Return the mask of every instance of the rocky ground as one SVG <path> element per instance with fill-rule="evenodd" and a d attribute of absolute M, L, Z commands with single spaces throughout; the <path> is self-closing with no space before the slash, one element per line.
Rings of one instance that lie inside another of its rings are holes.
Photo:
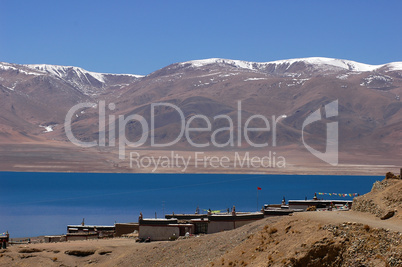
<path fill-rule="evenodd" d="M 402 224 L 399 216 L 400 202 L 398 197 L 402 181 L 386 180 L 375 184 L 369 194 L 356 199 L 356 209 L 370 212 L 352 211 L 329 211 L 297 213 L 291 216 L 266 218 L 235 230 L 174 241 L 143 243 L 136 243 L 134 238 L 120 238 L 85 241 L 76 241 L 61 243 L 45 243 L 11 246 L 5 250 L 0 250 L 0 266 L 402 266 Z M 382 213 L 370 213 L 371 209 L 362 209 L 363 198 L 366 203 L 374 203 Z M 381 220 L 380 216 L 390 208 L 396 211 L 396 215 L 386 220 Z"/>
<path fill-rule="evenodd" d="M 353 202 L 353 210 L 364 212 L 372 213 L 378 217 L 383 217 L 388 214 L 393 214 L 392 217 L 394 216 L 400 219 L 402 224 L 402 179 L 385 179 L 382 181 L 378 181 L 374 183 L 371 192 L 362 196 L 355 198 Z"/>
<path fill-rule="evenodd" d="M 274 225 L 267 225 L 259 232 L 225 255 L 213 262 L 211 266 L 227 265 L 232 266 L 402 266 L 402 236 L 401 232 L 379 228 L 373 228 L 369 225 L 358 222 L 330 223 L 323 224 L 319 221 L 309 218 L 308 213 L 301 216 L 296 216 L 285 218 Z M 332 216 L 337 216 L 333 212 Z"/>

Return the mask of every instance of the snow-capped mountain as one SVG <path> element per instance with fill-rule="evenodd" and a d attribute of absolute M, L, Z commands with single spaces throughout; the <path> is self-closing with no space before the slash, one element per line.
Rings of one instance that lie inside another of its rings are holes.
<path fill-rule="evenodd" d="M 200 60 L 186 61 L 188 62 L 178 63 L 183 66 L 190 66 L 195 68 L 215 64 L 227 65 L 243 69 L 262 71 L 267 70 L 283 69 L 287 70 L 296 64 L 303 64 L 306 66 L 312 66 L 317 69 L 326 70 L 335 68 L 344 70 L 360 72 L 373 71 L 385 67 L 391 70 L 402 70 L 402 62 L 397 62 L 379 65 L 371 65 L 348 60 L 330 58 L 320 57 L 311 57 L 309 58 L 300 58 L 267 62 L 253 62 L 237 60 L 214 58 Z"/>
<path fill-rule="evenodd" d="M 101 100 L 114 104 L 115 109 L 106 111 L 117 119 L 119 115 L 140 114 L 147 122 L 151 121 L 149 109 L 152 103 L 165 102 L 173 103 L 183 111 L 186 118 L 195 114 L 202 114 L 212 119 L 218 115 L 226 115 L 236 122 L 237 106 L 238 101 L 242 102 L 242 110 L 246 115 L 261 114 L 267 117 L 285 115 L 278 123 L 278 146 L 300 145 L 302 121 L 314 111 L 334 100 L 339 100 L 339 117 L 340 149 L 346 153 L 369 152 L 384 156 L 390 153 L 402 156 L 402 103 L 400 99 L 402 92 L 402 61 L 380 65 L 370 65 L 348 60 L 315 57 L 264 62 L 251 62 L 216 58 L 175 63 L 144 76 L 125 74 L 110 74 L 91 72 L 78 67 L 50 65 L 22 65 L 7 63 L 0 63 L 0 142 L 36 141 L 41 138 L 66 143 L 67 139 L 63 127 L 67 112 L 76 104 L 85 102 L 96 103 Z M 99 133 L 98 116 L 96 108 L 88 108 L 75 114 L 72 127 L 78 139 L 88 141 L 97 140 Z M 162 109 L 155 116 L 156 127 L 153 133 L 156 143 L 165 143 L 175 139 L 181 122 L 170 109 Z M 315 144 L 321 145 L 325 135 L 325 123 L 306 129 L 306 136 Z M 127 128 L 127 134 L 134 140 L 140 137 L 137 125 L 133 124 Z M 199 143 L 205 143 L 211 140 L 209 133 L 201 133 L 193 138 Z M 215 136 L 218 143 L 227 143 L 228 133 L 222 132 Z M 268 140 L 266 135 L 260 134 L 253 137 L 256 143 Z M 212 127 L 223 127 L 222 122 L 218 121 Z M 179 142 L 179 146 L 185 146 L 187 142 Z M 262 128 L 257 123 L 251 127 Z"/>
<path fill-rule="evenodd" d="M 78 76 L 83 79 L 88 79 L 88 75 L 89 76 L 97 80 L 102 83 L 106 83 L 105 79 L 109 76 L 126 76 L 135 78 L 139 78 L 143 77 L 142 75 L 126 74 L 114 74 L 100 73 L 88 71 L 79 67 L 69 66 L 52 65 L 44 64 L 26 64 L 22 66 L 28 67 L 28 68 L 51 74 L 60 78 L 63 79 L 69 76 L 70 73 L 74 73 Z"/>
<path fill-rule="evenodd" d="M 63 81 L 84 94 L 95 96 L 105 92 L 108 87 L 119 87 L 128 85 L 142 77 L 142 75 L 126 74 L 114 74 L 91 72 L 79 67 L 42 64 L 27 64 L 23 65 L 0 62 L 0 71 L 6 71 L 14 75 L 39 76 L 48 77 L 52 79 L 57 79 Z M 17 81 L 10 87 L 6 87 L 13 89 L 20 83 Z M 30 77 L 22 78 L 16 80 L 25 80 Z"/>
<path fill-rule="evenodd" d="M 38 65 L 24 65 L 0 62 L 0 135 L 2 129 L 14 130 L 32 133 L 44 133 L 43 128 L 58 125 L 62 125 L 66 112 L 73 106 L 78 103 L 99 101 L 100 98 L 113 98 L 123 90 L 125 86 L 133 85 L 141 79 L 142 75 L 122 74 L 112 74 L 91 72 L 78 67 L 40 64 Z M 51 131 L 44 131 L 48 133 Z"/>
<path fill-rule="evenodd" d="M 106 87 L 111 86 L 118 86 L 125 85 L 129 84 L 139 78 L 143 77 L 142 75 L 126 74 L 109 74 L 93 72 L 77 67 L 71 66 L 48 65 L 46 64 L 30 64 L 28 65 L 22 65 L 30 69 L 36 70 L 42 73 L 51 75 L 65 81 L 69 83 L 74 87 L 86 94 L 96 95 L 104 91 Z M 119 79 L 119 81 L 116 85 L 116 79 Z M 125 81 L 120 81 L 123 79 Z"/>

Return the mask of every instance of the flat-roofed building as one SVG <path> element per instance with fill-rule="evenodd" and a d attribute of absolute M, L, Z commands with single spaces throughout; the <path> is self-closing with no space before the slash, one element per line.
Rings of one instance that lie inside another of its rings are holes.
<path fill-rule="evenodd" d="M 89 239 L 102 238 L 113 237 L 115 232 L 115 226 L 95 225 L 84 225 L 80 224 L 82 225 L 68 225 L 67 228 L 66 240 L 84 240 Z"/>
<path fill-rule="evenodd" d="M 192 235 L 194 232 L 194 224 L 188 223 L 179 223 L 177 219 L 169 219 L 164 218 L 160 219 L 139 219 L 139 238 L 144 239 L 150 238 L 150 240 L 155 241 L 159 241 L 168 240 L 173 237 L 185 236 L 187 234 Z"/>

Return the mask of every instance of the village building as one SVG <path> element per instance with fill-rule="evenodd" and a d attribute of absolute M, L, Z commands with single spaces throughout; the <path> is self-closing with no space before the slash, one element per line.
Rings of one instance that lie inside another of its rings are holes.
<path fill-rule="evenodd" d="M 158 219 L 144 219 L 140 218 L 139 223 L 139 239 L 149 239 L 153 241 L 160 241 L 178 238 L 179 236 L 192 235 L 194 234 L 194 224 L 188 223 L 179 223 L 177 219 L 168 219 L 164 218 Z"/>
<path fill-rule="evenodd" d="M 345 209 L 350 209 L 352 205 L 353 201 L 347 200 L 289 200 L 289 209 L 300 209 L 304 211 L 306 211 L 309 207 L 314 206 L 318 209 L 328 209 L 335 208 L 340 210 Z"/>
<path fill-rule="evenodd" d="M 165 215 L 165 219 L 176 220 L 180 224 L 193 225 L 193 234 L 210 234 L 230 230 L 232 230 L 252 222 L 264 218 L 264 213 L 260 212 L 236 212 L 234 206 L 231 212 L 214 214 L 210 211 L 206 214 L 171 214 Z M 140 234 L 142 237 L 141 230 L 141 226 L 140 229 Z M 184 233 L 182 232 L 180 236 Z"/>
<path fill-rule="evenodd" d="M 80 225 L 68 225 L 67 228 L 66 241 L 75 240 L 84 240 L 102 238 L 113 237 L 114 235 L 115 230 L 115 226 L 92 225 L 86 225 L 82 224 Z"/>

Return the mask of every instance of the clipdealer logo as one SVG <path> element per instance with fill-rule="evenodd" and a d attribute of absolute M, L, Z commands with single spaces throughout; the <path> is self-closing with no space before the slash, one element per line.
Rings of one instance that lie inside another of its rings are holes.
<path fill-rule="evenodd" d="M 304 121 L 302 127 L 302 141 L 307 150 L 315 156 L 320 159 L 329 164 L 333 166 L 338 166 L 338 130 L 338 122 L 333 122 L 327 123 L 326 130 L 326 152 L 321 152 L 316 150 L 307 144 L 304 139 L 304 130 L 306 126 L 312 123 L 320 120 L 324 117 L 326 118 L 330 118 L 338 116 L 338 99 L 324 106 L 325 115 L 323 116 L 321 114 L 321 109 L 318 109 L 308 116 Z"/>
<path fill-rule="evenodd" d="M 250 133 L 265 132 L 271 135 L 271 147 L 277 147 L 277 125 L 280 120 L 286 118 L 286 115 L 268 117 L 258 114 L 248 116 L 243 124 L 241 100 L 237 102 L 237 118 L 233 119 L 229 116 L 224 114 L 216 115 L 211 119 L 204 115 L 198 114 L 186 117 L 181 109 L 176 105 L 165 102 L 151 104 L 149 124 L 144 117 L 138 114 L 122 115 L 106 115 L 107 110 L 112 111 L 117 107 L 113 102 L 107 105 L 104 100 L 97 103 L 81 103 L 74 106 L 67 113 L 64 124 L 66 135 L 70 142 L 81 147 L 106 147 L 118 147 L 119 159 L 126 160 L 126 149 L 142 147 L 146 142 L 153 148 L 161 148 L 172 147 L 184 138 L 187 143 L 195 148 L 216 147 L 214 148 L 235 147 L 241 148 L 245 141 L 250 147 L 259 148 L 269 147 L 269 142 L 255 143 L 250 137 Z M 307 117 L 303 123 L 302 130 L 302 141 L 308 151 L 320 159 L 334 166 L 338 164 L 338 122 L 332 122 L 327 124 L 327 139 L 326 152 L 323 153 L 314 149 L 305 142 L 304 135 L 304 130 L 306 126 L 321 119 L 320 108 Z M 98 108 L 99 122 L 99 133 L 98 140 L 84 142 L 73 135 L 72 122 L 78 111 L 89 108 Z M 180 119 L 180 130 L 175 139 L 165 143 L 158 143 L 155 139 L 155 117 L 159 108 L 170 109 L 178 114 Z M 275 152 L 269 151 L 265 157 L 251 157 L 248 152 L 241 156 L 237 151 L 233 156 L 233 163 L 232 167 L 236 167 L 236 159 L 242 169 L 244 165 L 249 168 L 268 167 L 286 167 L 285 158 L 281 156 L 275 161 Z M 141 167 L 159 166 L 159 162 L 164 162 L 161 167 L 178 167 L 180 162 L 187 164 L 184 169 L 185 171 L 190 163 L 191 156 L 184 157 L 179 155 L 170 158 L 166 157 L 157 159 L 153 159 L 142 156 L 137 152 L 130 152 L 130 166 L 134 163 Z M 195 167 L 199 166 L 217 168 L 227 168 L 231 159 L 225 156 L 218 159 L 214 156 L 203 158 L 204 164 L 199 164 L 199 157 L 202 153 L 195 152 L 193 159 Z M 138 122 L 141 127 L 141 135 L 138 141 L 132 142 L 126 136 L 127 125 L 133 121 Z M 326 118 L 338 116 L 338 102 L 337 100 L 325 106 Z M 203 143 L 197 143 L 192 139 L 191 134 L 196 133 L 210 132 L 210 139 Z M 227 126 L 212 130 L 212 124 L 217 120 L 227 120 Z M 217 142 L 217 135 L 225 131 L 229 133 L 227 142 L 222 143 Z M 191 126 L 194 120 L 200 120 L 204 122 L 205 127 L 196 128 Z M 251 122 L 256 120 L 263 123 L 265 127 L 255 128 L 251 126 Z M 152 171 L 157 171 L 154 167 Z M 205 162 L 209 162 L 208 166 Z"/>

